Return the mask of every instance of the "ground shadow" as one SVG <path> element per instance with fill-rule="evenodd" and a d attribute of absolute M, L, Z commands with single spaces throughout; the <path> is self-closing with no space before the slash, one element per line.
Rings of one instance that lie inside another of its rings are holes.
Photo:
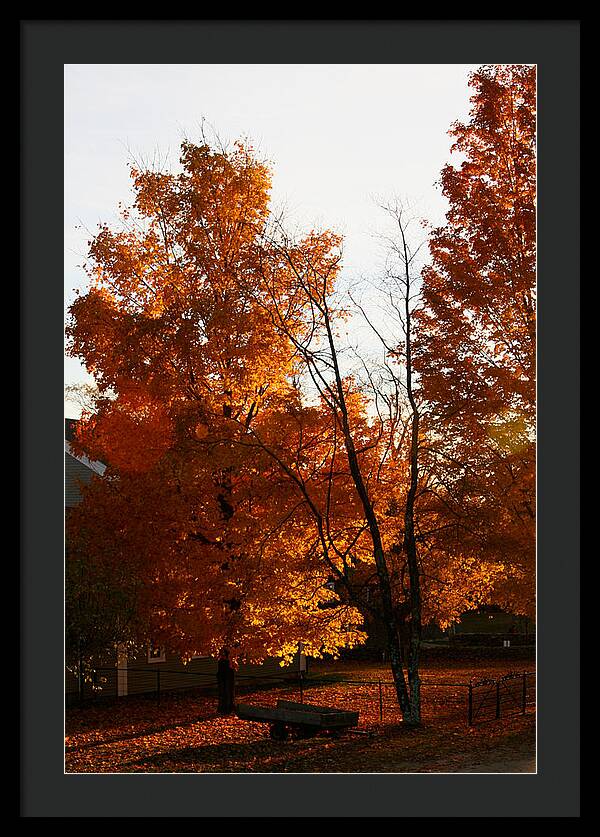
<path fill-rule="evenodd" d="M 105 738 L 81 744 L 70 745 L 65 747 L 65 752 L 77 752 L 103 746 L 130 740 L 184 727 L 190 727 L 204 721 L 216 719 L 216 718 L 223 717 L 213 710 L 205 713 L 199 713 L 197 717 L 188 721 L 179 720 L 167 724 L 150 726 L 109 738 Z"/>
<path fill-rule="evenodd" d="M 121 769 L 146 767 L 173 772 L 185 771 L 187 765 L 191 772 L 214 768 L 222 772 L 309 772 L 341 772 L 332 764 L 341 763 L 345 765 L 343 772 L 360 772 L 361 756 L 372 740 L 373 736 L 348 733 L 338 738 L 322 735 L 296 741 L 278 742 L 269 739 L 240 743 L 223 743 L 177 748 L 121 763 Z M 401 736 L 406 737 L 407 731 L 397 727 L 375 736 L 388 740 Z"/>

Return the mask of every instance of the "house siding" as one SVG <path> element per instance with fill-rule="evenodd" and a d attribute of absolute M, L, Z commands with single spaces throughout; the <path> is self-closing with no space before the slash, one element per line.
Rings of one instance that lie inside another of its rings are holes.
<path fill-rule="evenodd" d="M 176 655 L 167 652 L 164 662 L 148 662 L 147 655 L 140 655 L 128 661 L 128 694 L 134 694 L 155 691 L 170 691 L 205 685 L 212 686 L 216 683 L 217 660 L 210 657 L 193 658 L 186 664 Z M 238 682 L 242 683 L 245 679 L 266 678 L 289 675 L 291 666 L 282 667 L 277 659 L 267 659 L 261 665 L 241 664 L 237 670 Z"/>
<path fill-rule="evenodd" d="M 214 687 L 216 683 L 217 660 L 209 657 L 191 659 L 186 665 L 178 655 L 167 653 L 164 661 L 148 662 L 147 654 L 140 654 L 128 659 L 126 669 L 118 670 L 115 651 L 115 657 L 97 665 L 93 681 L 84 685 L 84 698 L 97 697 L 109 697 L 169 692 L 201 687 Z M 241 664 L 237 671 L 238 684 L 243 685 L 246 679 L 250 682 L 289 677 L 299 669 L 297 661 L 289 665 L 281 666 L 279 659 L 269 658 L 261 664 Z M 67 671 L 65 685 L 68 699 L 73 700 L 79 695 L 79 684 L 76 677 Z"/>
<path fill-rule="evenodd" d="M 87 485 L 95 475 L 94 471 L 65 450 L 65 508 L 72 508 L 78 505 L 82 501 L 81 484 Z"/>

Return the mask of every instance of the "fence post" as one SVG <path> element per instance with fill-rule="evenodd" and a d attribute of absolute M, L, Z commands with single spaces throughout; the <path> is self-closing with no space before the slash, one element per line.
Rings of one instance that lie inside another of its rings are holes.
<path fill-rule="evenodd" d="M 379 695 L 379 714 L 380 722 L 384 721 L 383 720 L 383 710 L 382 689 L 382 685 L 381 680 L 378 681 Z"/>
<path fill-rule="evenodd" d="M 77 676 L 78 674 L 78 692 L 79 702 L 83 704 L 84 698 L 84 693 L 85 683 L 83 669 L 83 665 L 80 659 L 79 662 Z"/>
<path fill-rule="evenodd" d="M 526 714 L 527 684 L 526 680 L 527 676 L 527 673 L 523 671 L 522 690 L 522 714 Z"/>
<path fill-rule="evenodd" d="M 156 669 L 157 680 L 156 689 L 157 697 L 157 701 L 158 705 L 160 702 L 160 669 Z"/>
<path fill-rule="evenodd" d="M 500 682 L 498 679 L 496 682 L 496 719 L 499 719 L 501 717 L 500 704 Z"/>
<path fill-rule="evenodd" d="M 300 703 L 303 703 L 303 675 L 301 671 L 299 674 L 300 698 Z"/>
<path fill-rule="evenodd" d="M 473 725 L 473 690 L 472 685 L 473 684 L 469 683 L 468 688 L 468 725 L 471 726 Z"/>

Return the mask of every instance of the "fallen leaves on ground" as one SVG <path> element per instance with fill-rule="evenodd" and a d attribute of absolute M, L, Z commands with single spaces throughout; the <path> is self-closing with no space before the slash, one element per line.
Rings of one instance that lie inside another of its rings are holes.
<path fill-rule="evenodd" d="M 332 682 L 308 685 L 303 694 L 304 702 L 360 710 L 360 728 L 336 738 L 321 735 L 306 739 L 279 742 L 269 739 L 269 725 L 216 715 L 214 696 L 196 693 L 165 695 L 158 704 L 150 698 L 131 698 L 68 709 L 66 723 L 66 771 L 103 773 L 154 772 L 450 772 L 476 769 L 492 762 L 498 770 L 505 763 L 507 773 L 514 759 L 529 759 L 533 765 L 535 741 L 535 714 L 518 715 L 469 728 L 466 719 L 466 684 L 471 677 L 498 677 L 507 672 L 506 665 L 490 662 L 474 670 L 446 664 L 428 666 L 423 672 L 423 727 L 414 730 L 403 728 L 391 686 L 382 686 L 383 722 L 380 718 L 379 685 L 365 681 L 389 680 L 389 671 L 384 665 L 343 663 L 313 668 L 311 678 L 327 676 Z M 298 684 L 284 683 L 271 688 L 251 691 L 241 686 L 238 701 L 273 707 L 278 699 L 299 700 Z M 338 680 L 342 677 L 355 682 L 349 684 Z M 521 669 L 532 670 L 532 665 L 525 664 Z"/>

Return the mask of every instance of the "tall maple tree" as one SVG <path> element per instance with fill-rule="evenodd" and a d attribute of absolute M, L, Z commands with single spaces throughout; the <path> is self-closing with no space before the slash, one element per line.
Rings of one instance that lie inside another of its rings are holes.
<path fill-rule="evenodd" d="M 258 279 L 278 257 L 265 244 L 264 231 L 269 215 L 270 170 L 240 143 L 231 151 L 183 143 L 179 174 L 132 169 L 135 204 L 122 212 L 124 228 L 114 231 L 104 224 L 89 243 L 91 288 L 73 302 L 68 330 L 71 354 L 82 358 L 98 385 L 97 405 L 82 426 L 75 448 L 108 465 L 105 476 L 91 485 L 70 523 L 72 554 L 84 551 L 101 565 L 125 565 L 142 584 L 137 600 L 149 635 L 188 657 L 198 653 L 222 657 L 226 670 L 241 660 L 259 660 L 270 654 L 290 659 L 301 641 L 308 652 L 315 655 L 363 640 L 360 612 L 339 600 L 326 584 L 328 576 L 307 534 L 297 497 L 274 479 L 273 463 L 246 441 L 254 423 L 299 401 L 294 379 L 297 363 L 293 342 L 275 325 L 270 309 L 274 297 L 282 310 L 286 305 L 289 334 L 295 334 L 298 304 L 289 297 L 288 273 L 279 271 L 262 296 Z M 326 259 L 329 241 L 314 236 L 303 244 L 313 258 Z M 231 694 L 221 708 L 232 710 Z"/>
<path fill-rule="evenodd" d="M 491 557 L 504 567 L 505 583 L 497 585 L 498 601 L 521 612 L 532 612 L 534 603 L 535 511 L 535 461 L 536 117 L 536 68 L 525 65 L 495 65 L 482 67 L 471 75 L 472 104 L 469 122 L 454 124 L 450 132 L 460 162 L 446 165 L 441 174 L 442 191 L 449 204 L 445 224 L 430 233 L 431 262 L 423 272 L 423 306 L 416 316 L 418 327 L 414 361 L 428 407 L 429 451 L 439 478 L 428 499 L 454 524 L 444 528 L 445 549 L 462 549 L 474 555 Z"/>

